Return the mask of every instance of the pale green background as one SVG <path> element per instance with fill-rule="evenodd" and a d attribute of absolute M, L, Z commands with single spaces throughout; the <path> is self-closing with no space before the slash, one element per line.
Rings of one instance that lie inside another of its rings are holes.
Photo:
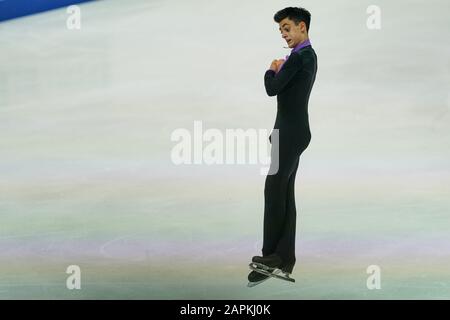
<path fill-rule="evenodd" d="M 239 128 L 272 129 L 276 110 L 275 99 L 264 94 L 263 75 L 272 60 L 288 54 L 272 16 L 278 10 L 298 2 L 280 1 L 137 1 L 108 0 L 81 5 L 82 29 L 74 32 L 66 28 L 67 13 L 62 9 L 0 23 L 0 298 L 51 299 L 339 299 L 450 298 L 450 176 L 449 165 L 450 143 L 449 1 L 301 1 L 314 15 L 309 36 L 318 56 L 319 69 L 310 102 L 311 144 L 302 156 L 296 186 L 298 222 L 295 284 L 272 280 L 251 289 L 247 288 L 248 261 L 261 250 L 264 176 L 259 174 L 259 165 L 174 165 L 170 159 L 170 134 L 177 128 L 193 129 L 193 120 L 202 120 L 204 128 Z M 82 290 L 69 292 L 65 286 L 67 265 L 82 267 Z M 375 3 L 382 9 L 382 29 L 374 31 L 366 28 L 366 8 Z M 370 291 L 366 287 L 366 268 L 374 263 L 382 268 L 381 290 Z"/>

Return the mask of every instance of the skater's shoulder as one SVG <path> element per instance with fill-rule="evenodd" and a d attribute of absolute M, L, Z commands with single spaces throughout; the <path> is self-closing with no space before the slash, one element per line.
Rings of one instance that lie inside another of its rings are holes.
<path fill-rule="evenodd" d="M 316 56 L 314 49 L 313 50 L 312 46 L 308 46 L 304 48 L 303 48 L 300 50 L 295 52 L 296 56 L 300 59 L 305 59 L 315 58 Z"/>
<path fill-rule="evenodd" d="M 301 65 L 313 65 L 317 63 L 317 57 L 312 47 L 309 46 L 305 48 L 296 52 L 297 58 Z"/>

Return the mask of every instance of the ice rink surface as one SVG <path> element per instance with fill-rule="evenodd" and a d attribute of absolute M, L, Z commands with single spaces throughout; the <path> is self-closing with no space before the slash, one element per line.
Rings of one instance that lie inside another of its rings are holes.
<path fill-rule="evenodd" d="M 63 9 L 0 23 L 0 298 L 5 299 L 339 299 L 450 299 L 450 42 L 449 1 L 304 1 L 299 4 L 287 1 L 175 1 L 105 0 L 81 5 L 81 30 L 66 29 L 68 13 Z M 202 121 L 204 129 L 272 129 L 276 112 L 276 99 L 265 94 L 262 76 L 272 60 L 288 54 L 272 16 L 277 11 L 289 5 L 302 5 L 312 12 L 310 38 L 318 57 L 318 74 L 309 105 L 312 142 L 301 158 L 296 184 L 297 222 L 297 263 L 293 274 L 295 285 L 272 279 L 254 288 L 246 288 L 249 258 L 261 253 L 264 176 L 259 173 L 260 165 L 175 165 L 171 159 L 171 133 L 179 127 L 192 131 L 195 120 Z M 81 290 L 66 289 L 66 267 L 77 264 L 82 271 Z M 366 8 L 373 3 L 381 8 L 381 30 L 368 30 Z M 381 270 L 381 290 L 367 290 L 367 266 L 378 265 Z"/>

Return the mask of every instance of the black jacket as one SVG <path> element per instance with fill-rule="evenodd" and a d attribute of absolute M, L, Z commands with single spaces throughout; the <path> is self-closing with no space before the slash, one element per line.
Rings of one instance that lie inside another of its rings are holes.
<path fill-rule="evenodd" d="M 311 135 L 309 126 L 308 107 L 309 96 L 315 80 L 317 69 L 317 57 L 313 48 L 309 45 L 291 54 L 284 64 L 281 70 L 277 73 L 271 69 L 267 70 L 264 76 L 265 89 L 269 96 L 273 96 L 277 95 L 277 114 L 274 128 L 278 129 L 285 128 L 293 134 L 301 134 L 306 140 Z"/>

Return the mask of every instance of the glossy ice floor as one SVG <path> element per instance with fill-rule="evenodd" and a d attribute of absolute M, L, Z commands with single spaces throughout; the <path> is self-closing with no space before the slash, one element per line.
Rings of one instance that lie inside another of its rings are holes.
<path fill-rule="evenodd" d="M 296 284 L 272 280 L 251 289 L 247 288 L 248 261 L 261 250 L 264 176 L 259 173 L 260 165 L 175 165 L 171 159 L 171 133 L 178 128 L 193 130 L 194 120 L 201 120 L 205 129 L 272 129 L 277 101 L 264 93 L 263 75 L 273 59 L 284 57 L 287 53 L 272 14 L 291 3 L 267 1 L 129 1 L 107 0 L 81 5 L 81 30 L 67 30 L 65 9 L 58 10 L 0 23 L 0 298 L 53 299 L 385 299 L 450 298 L 450 84 L 449 1 L 379 1 L 382 22 L 380 31 L 367 29 L 367 4 L 356 1 L 302 2 L 313 14 L 310 37 L 319 59 L 319 70 L 310 101 L 311 144 L 302 156 L 296 182 L 297 223 L 297 263 L 293 274 Z M 70 264 L 81 267 L 81 290 L 66 289 L 66 269 Z M 381 267 L 381 290 L 367 290 L 368 265 Z"/>

